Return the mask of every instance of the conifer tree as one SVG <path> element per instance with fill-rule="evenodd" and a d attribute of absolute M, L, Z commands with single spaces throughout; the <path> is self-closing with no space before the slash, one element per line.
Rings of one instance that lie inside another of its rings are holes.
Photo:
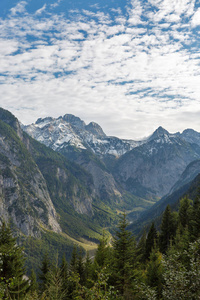
<path fill-rule="evenodd" d="M 148 285 L 156 290 L 158 295 L 161 296 L 163 281 L 163 276 L 162 278 L 163 273 L 162 256 L 162 255 L 155 247 L 150 254 L 150 260 L 147 269 L 146 277 L 146 281 L 147 285 Z"/>
<path fill-rule="evenodd" d="M 86 257 L 84 267 L 85 273 L 84 271 L 85 275 L 85 285 L 88 289 L 89 288 L 92 286 L 91 281 L 91 280 L 94 276 L 93 277 L 94 271 L 94 269 L 93 264 L 90 257 L 89 258 L 89 254 L 87 250 Z"/>
<path fill-rule="evenodd" d="M 101 239 L 100 240 L 97 250 L 95 254 L 95 262 L 99 265 L 97 266 L 104 267 L 108 261 L 106 260 L 108 260 L 109 252 L 109 248 L 107 246 L 108 240 L 105 235 L 105 232 L 103 232 L 103 235 Z"/>
<path fill-rule="evenodd" d="M 80 277 L 78 273 L 78 253 L 77 248 L 78 247 L 74 246 L 72 253 L 71 259 L 69 265 L 69 273 L 68 290 L 68 295 L 69 299 L 73 299 L 74 295 L 76 294 L 78 290 L 78 286 L 80 285 Z"/>
<path fill-rule="evenodd" d="M 75 247 L 74 245 L 71 258 L 69 266 L 69 270 L 70 274 L 72 272 L 76 273 L 77 271 L 78 257 L 78 253 L 76 245 Z"/>
<path fill-rule="evenodd" d="M 146 241 L 145 254 L 145 258 L 148 259 L 149 259 L 150 255 L 151 252 L 154 247 L 155 247 L 157 243 L 158 233 L 157 235 L 157 230 L 156 230 L 154 222 L 152 222 L 151 226 L 148 233 Z"/>
<path fill-rule="evenodd" d="M 49 270 L 50 272 L 51 266 L 50 261 L 48 253 L 44 253 L 46 254 L 44 256 L 41 264 L 39 276 L 38 275 L 40 282 L 40 292 L 43 293 L 47 287 L 48 281 L 47 279 L 48 275 Z"/>
<path fill-rule="evenodd" d="M 168 249 L 172 240 L 175 235 L 177 224 L 176 226 L 176 221 L 173 214 L 172 214 L 170 206 L 168 205 L 165 210 L 163 214 L 161 226 L 161 230 L 159 238 L 160 242 L 160 251 L 165 254 Z"/>
<path fill-rule="evenodd" d="M 32 292 L 33 292 L 38 290 L 38 286 L 36 274 L 34 270 L 32 268 L 31 273 L 29 278 L 30 282 L 30 289 L 28 289 Z"/>
<path fill-rule="evenodd" d="M 9 225 L 7 225 L 3 222 L 0 232 L 0 283 L 2 283 L 4 287 L 4 294 L 2 299 L 23 299 L 28 290 L 29 286 L 28 280 L 24 279 L 25 272 L 24 263 L 24 257 L 22 252 L 22 248 L 16 245 L 16 240 L 13 236 Z"/>
<path fill-rule="evenodd" d="M 180 204 L 179 213 L 178 218 L 179 216 L 179 222 L 181 226 L 181 229 L 187 228 L 185 227 L 188 226 L 191 218 L 192 212 L 192 204 L 191 206 L 192 201 L 187 198 L 189 197 L 183 197 L 185 198 L 181 199 Z"/>
<path fill-rule="evenodd" d="M 116 287 L 119 292 L 119 294 L 125 297 L 129 293 L 131 285 L 131 279 L 132 279 L 135 260 L 136 251 L 136 247 L 135 240 L 131 233 L 127 229 L 128 223 L 126 219 L 126 214 L 124 213 L 121 217 L 119 222 L 118 229 L 115 236 L 113 240 L 113 260 L 114 258 L 113 265 L 113 273 L 115 280 Z"/>
<path fill-rule="evenodd" d="M 140 264 L 145 262 L 146 258 L 146 230 L 141 237 L 138 244 L 137 245 L 137 259 L 140 263 Z"/>
<path fill-rule="evenodd" d="M 62 272 L 58 265 L 58 258 L 57 258 L 55 263 L 48 272 L 46 277 L 47 281 L 48 285 L 47 283 L 45 294 L 46 295 L 48 300 L 62 300 L 66 299 L 67 294 L 67 290 L 64 290 L 63 287 L 63 281 Z"/>
<path fill-rule="evenodd" d="M 80 277 L 80 284 L 82 285 L 85 281 L 85 277 L 83 257 L 83 253 L 82 248 L 79 252 L 78 256 L 77 265 L 77 271 Z"/>
<path fill-rule="evenodd" d="M 60 269 L 61 273 L 61 276 L 63 280 L 62 281 L 62 291 L 67 291 L 68 289 L 69 272 L 68 268 L 68 264 L 66 260 L 65 256 L 63 256 Z"/>
<path fill-rule="evenodd" d="M 171 245 L 170 249 L 168 251 L 168 255 L 172 255 L 171 254 L 176 252 L 179 251 L 183 252 L 184 250 L 188 249 L 188 248 L 190 241 L 190 234 L 187 226 L 183 229 L 184 228 L 180 229 L 180 224 L 177 229 L 176 234 L 174 240 L 174 245 Z"/>
<path fill-rule="evenodd" d="M 193 206 L 190 220 L 189 224 L 189 228 L 190 236 L 192 242 L 196 240 L 200 237 L 200 198 L 198 197 L 197 197 L 194 202 Z"/>

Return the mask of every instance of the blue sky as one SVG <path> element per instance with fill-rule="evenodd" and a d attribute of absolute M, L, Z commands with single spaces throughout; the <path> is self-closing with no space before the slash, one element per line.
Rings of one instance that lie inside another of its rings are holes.
<path fill-rule="evenodd" d="M 137 139 L 148 135 L 160 125 L 172 132 L 181 131 L 188 127 L 200 131 L 200 2 L 192 0 L 129 0 L 125 1 L 115 0 L 30 0 L 24 1 L 0 0 L 0 105 L 15 114 L 23 124 L 33 123 L 39 117 L 51 116 L 56 117 L 67 113 L 71 113 L 81 118 L 86 122 L 95 121 L 101 125 L 106 134 L 126 138 Z"/>

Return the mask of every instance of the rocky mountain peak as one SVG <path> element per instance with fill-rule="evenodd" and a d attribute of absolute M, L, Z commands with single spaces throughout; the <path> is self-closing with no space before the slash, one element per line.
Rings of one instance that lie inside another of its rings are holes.
<path fill-rule="evenodd" d="M 53 121 L 53 118 L 51 117 L 47 117 L 43 118 L 38 118 L 35 124 L 39 125 L 40 124 Z"/>
<path fill-rule="evenodd" d="M 190 129 L 186 129 L 186 131 L 185 129 L 181 135 L 181 138 L 190 143 L 199 145 L 200 147 L 200 133 L 195 131 L 196 130 Z"/>
<path fill-rule="evenodd" d="M 82 129 L 86 126 L 85 122 L 80 119 L 80 118 L 75 116 L 71 114 L 66 114 L 62 117 L 59 118 L 61 118 L 68 123 L 72 124 L 71 125 L 80 129 Z"/>
<path fill-rule="evenodd" d="M 169 132 L 162 127 L 160 127 L 162 126 L 158 127 L 150 137 L 150 141 L 151 140 L 164 137 L 164 136 L 168 136 L 170 135 Z"/>
<path fill-rule="evenodd" d="M 189 128 L 190 129 L 185 129 L 182 134 L 185 135 L 194 134 L 192 135 L 196 134 L 195 135 L 199 133 L 194 130 Z"/>
<path fill-rule="evenodd" d="M 85 129 L 91 133 L 99 138 L 105 138 L 106 136 L 106 135 L 103 131 L 101 127 L 96 123 L 95 122 L 91 122 L 87 125 L 86 125 Z"/>
<path fill-rule="evenodd" d="M 147 140 L 147 142 L 150 142 L 151 141 L 156 143 L 159 144 L 173 143 L 174 141 L 174 139 L 171 139 L 177 137 L 176 135 L 172 134 L 170 134 L 167 130 L 160 126 L 160 127 L 157 128 L 154 132 Z"/>

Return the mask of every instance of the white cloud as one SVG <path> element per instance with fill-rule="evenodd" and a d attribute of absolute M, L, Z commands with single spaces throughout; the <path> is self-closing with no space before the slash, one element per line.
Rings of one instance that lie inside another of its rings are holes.
<path fill-rule="evenodd" d="M 25 1 L 20 1 L 15 7 L 11 8 L 11 15 L 16 15 L 17 13 L 21 14 L 19 13 L 24 13 L 25 11 L 25 7 L 27 4 L 27 2 Z"/>
<path fill-rule="evenodd" d="M 49 6 L 52 8 L 58 7 L 63 0 L 59 0 L 54 3 Z"/>
<path fill-rule="evenodd" d="M 0 71 L 1 75 L 0 79 L 1 105 L 15 113 L 23 123 L 29 123 L 47 115 L 58 116 L 65 113 L 72 113 L 82 118 L 87 122 L 92 120 L 100 123 L 107 134 L 130 138 L 139 137 L 150 134 L 152 130 L 161 125 L 172 131 L 175 126 L 180 130 L 190 126 L 191 117 L 185 115 L 187 110 L 191 116 L 193 109 L 198 110 L 200 90 L 199 49 L 194 46 L 198 38 L 189 25 L 197 27 L 199 10 L 195 12 L 194 1 L 178 0 L 173 3 L 169 0 L 149 1 L 146 7 L 141 0 L 132 0 L 126 16 L 118 9 L 114 21 L 109 14 L 102 12 L 98 6 L 96 13 L 86 10 L 73 12 L 71 18 L 67 18 L 63 15 L 50 14 L 45 17 L 48 12 L 48 4 L 37 10 L 35 14 L 24 14 L 27 1 L 21 1 L 11 10 L 12 14 L 8 19 L 0 20 Z M 194 125 L 200 130 L 199 120 L 195 118 Z M 43 19 L 38 19 L 37 14 L 44 12 Z M 189 22 L 185 23 L 185 17 L 189 18 Z M 177 125 L 176 118 L 181 122 Z M 54 5 L 60 5 L 58 0 Z M 192 50 L 189 46 L 194 44 Z"/>
<path fill-rule="evenodd" d="M 35 14 L 38 15 L 39 15 L 46 10 L 46 4 L 44 4 L 41 8 L 37 10 Z M 55 7 L 55 6 L 54 5 L 54 7 Z"/>
<path fill-rule="evenodd" d="M 192 18 L 191 23 L 193 27 L 199 26 L 200 24 L 200 7 L 195 13 Z"/>

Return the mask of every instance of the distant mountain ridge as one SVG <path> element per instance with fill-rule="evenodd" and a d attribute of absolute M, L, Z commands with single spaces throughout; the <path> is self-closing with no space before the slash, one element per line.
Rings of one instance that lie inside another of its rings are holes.
<path fill-rule="evenodd" d="M 143 143 L 131 140 L 120 139 L 116 137 L 109 137 L 105 134 L 100 126 L 96 123 L 92 122 L 87 125 L 81 119 L 70 114 L 67 114 L 62 117 L 56 118 L 48 117 L 43 119 L 39 119 L 33 124 L 22 127 L 29 135 L 48 146 L 55 150 L 59 151 L 62 147 L 69 146 L 74 146 L 81 149 L 89 149 L 94 153 L 98 155 L 113 155 L 118 157 L 129 151 L 135 147 Z"/>
<path fill-rule="evenodd" d="M 92 122 L 88 125 L 78 117 L 66 114 L 62 117 L 56 118 L 49 118 L 39 119 L 36 123 L 22 127 L 26 132 L 39 141 L 85 167 L 89 173 L 93 173 L 94 182 L 96 177 L 93 166 L 91 168 L 91 159 L 87 160 L 83 159 L 83 153 L 90 152 L 107 168 L 107 172 L 111 174 L 116 182 L 121 185 L 123 189 L 139 197 L 150 199 L 155 199 L 163 196 L 169 192 L 172 187 L 180 178 L 186 167 L 193 161 L 200 159 L 200 133 L 188 128 L 181 133 L 179 132 L 172 134 L 160 126 L 152 135 L 147 138 L 140 141 L 128 140 L 106 136 L 101 127 L 97 124 Z M 75 149 L 79 151 L 79 155 L 75 154 Z M 92 164 L 94 165 L 94 158 Z"/>

